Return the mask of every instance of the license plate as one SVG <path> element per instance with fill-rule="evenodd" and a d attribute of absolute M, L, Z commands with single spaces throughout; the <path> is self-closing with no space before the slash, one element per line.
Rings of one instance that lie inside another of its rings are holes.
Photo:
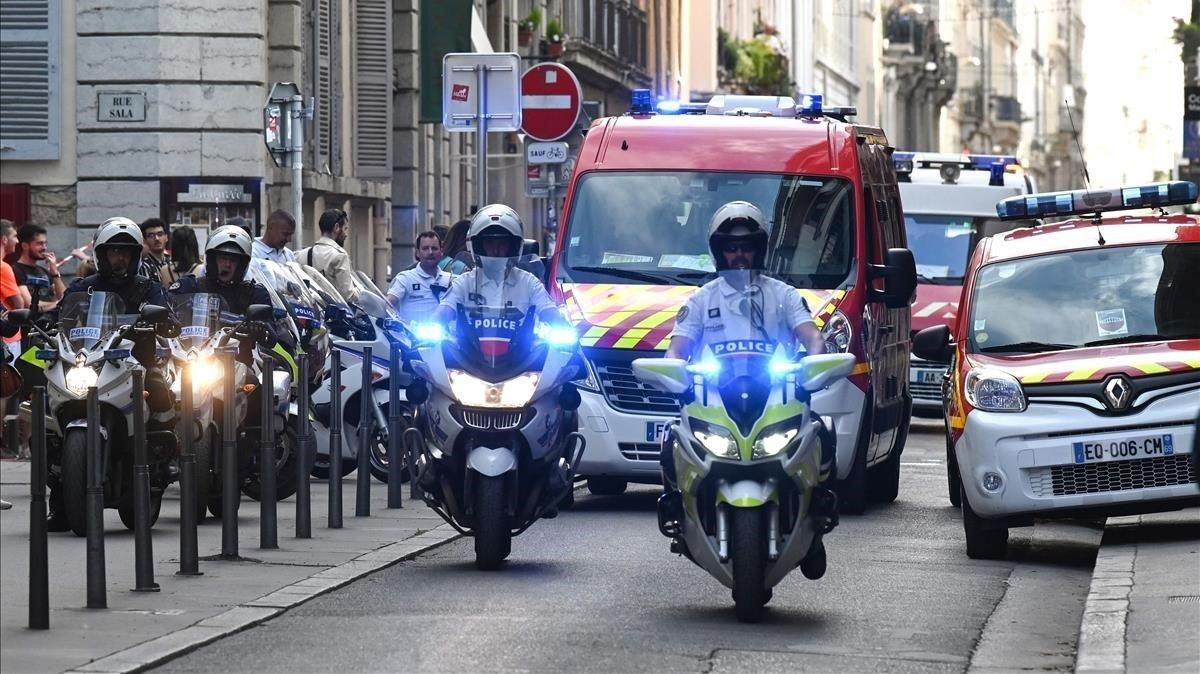
<path fill-rule="evenodd" d="M 664 421 L 654 421 L 650 422 L 646 422 L 646 443 L 657 443 L 661 442 L 664 430 L 668 422 Z"/>
<path fill-rule="evenodd" d="M 1123 440 L 1089 441 L 1073 443 L 1075 464 L 1081 464 L 1169 456 L 1174 454 L 1173 437 L 1170 433 Z"/>
<path fill-rule="evenodd" d="M 914 383 L 929 384 L 935 384 L 940 382 L 943 375 L 943 370 L 916 369 L 910 370 L 910 381 Z"/>

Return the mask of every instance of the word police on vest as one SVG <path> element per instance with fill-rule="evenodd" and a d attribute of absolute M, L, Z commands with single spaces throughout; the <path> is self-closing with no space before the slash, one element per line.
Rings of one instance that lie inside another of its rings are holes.
<path fill-rule="evenodd" d="M 714 355 L 731 355 L 744 353 L 755 354 L 771 354 L 774 350 L 772 344 L 768 342 L 753 340 L 737 340 L 731 341 L 716 343 L 711 346 Z"/>

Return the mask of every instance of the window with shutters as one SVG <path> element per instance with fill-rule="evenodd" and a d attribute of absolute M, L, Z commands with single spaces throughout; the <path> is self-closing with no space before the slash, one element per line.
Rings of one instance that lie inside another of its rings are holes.
<path fill-rule="evenodd" d="M 353 92 L 354 126 L 351 132 L 354 148 L 354 168 L 356 176 L 390 178 L 392 169 L 391 153 L 392 67 L 391 9 L 389 0 L 356 0 L 354 4 L 354 41 Z"/>
<path fill-rule="evenodd" d="M 309 23 L 309 38 L 305 53 L 305 87 L 315 98 L 315 111 L 308 142 L 314 172 L 341 175 L 340 129 L 341 107 L 341 74 L 340 4 L 339 0 L 307 0 Z"/>
<path fill-rule="evenodd" d="M 0 0 L 0 160 L 55 160 L 60 158 L 60 2 L 56 0 Z"/>

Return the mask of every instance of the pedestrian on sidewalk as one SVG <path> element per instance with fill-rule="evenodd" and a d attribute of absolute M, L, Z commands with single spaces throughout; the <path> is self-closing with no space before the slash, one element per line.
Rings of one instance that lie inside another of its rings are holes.
<path fill-rule="evenodd" d="M 280 208 L 271 213 L 268 219 L 262 236 L 254 239 L 253 244 L 253 257 L 270 260 L 283 264 L 296 260 L 295 254 L 287 246 L 292 241 L 296 228 L 296 222 L 292 215 Z"/>
<path fill-rule="evenodd" d="M 330 209 L 321 214 L 318 224 L 322 236 L 315 244 L 300 253 L 299 260 L 320 272 L 333 284 L 346 302 L 356 302 L 358 298 L 357 285 L 352 278 L 354 274 L 348 253 L 343 247 L 350 231 L 350 224 L 347 212 L 337 209 Z"/>
<path fill-rule="evenodd" d="M 140 225 L 144 249 L 141 258 L 140 275 L 153 280 L 160 279 L 161 270 L 171 264 L 171 256 L 167 251 L 167 247 L 170 236 L 170 231 L 166 222 L 160 218 L 154 217 L 144 220 Z"/>

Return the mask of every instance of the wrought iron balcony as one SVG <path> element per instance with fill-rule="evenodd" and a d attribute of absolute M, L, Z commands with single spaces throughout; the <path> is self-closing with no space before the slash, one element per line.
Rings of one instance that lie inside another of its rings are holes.
<path fill-rule="evenodd" d="M 591 69 L 602 75 L 629 85 L 642 86 L 649 83 L 648 67 L 648 33 L 646 12 L 626 0 L 581 0 L 577 2 L 564 3 L 563 23 L 567 38 L 563 60 L 573 62 Z"/>

